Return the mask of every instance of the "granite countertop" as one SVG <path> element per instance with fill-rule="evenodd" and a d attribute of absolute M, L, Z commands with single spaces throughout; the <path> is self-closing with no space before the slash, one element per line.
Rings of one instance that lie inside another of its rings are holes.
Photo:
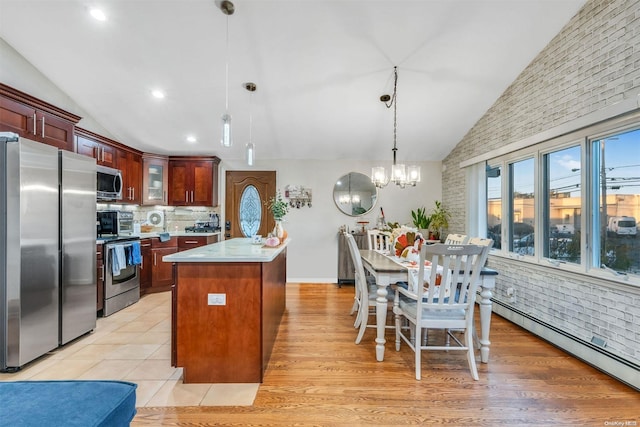
<path fill-rule="evenodd" d="M 237 238 L 228 240 L 187 250 L 164 256 L 162 259 L 165 262 L 239 262 L 271 262 L 285 249 L 289 242 L 289 239 L 279 246 L 274 248 L 252 244 L 250 238 Z"/>
<path fill-rule="evenodd" d="M 170 232 L 166 232 L 171 236 L 183 237 L 194 236 L 212 236 L 221 235 L 221 231 L 213 232 L 197 232 L 175 231 Z M 141 232 L 138 236 L 142 239 L 146 238 L 150 238 L 159 237 L 159 233 L 160 234 L 164 232 L 149 232 L 145 233 Z"/>

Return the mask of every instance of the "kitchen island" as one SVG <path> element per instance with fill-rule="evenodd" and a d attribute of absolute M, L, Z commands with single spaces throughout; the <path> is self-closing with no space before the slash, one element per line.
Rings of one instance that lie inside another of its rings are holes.
<path fill-rule="evenodd" d="M 162 261 L 174 263 L 176 271 L 176 283 L 173 289 L 172 342 L 172 361 L 174 366 L 183 367 L 183 383 L 261 383 L 276 338 L 280 321 L 285 309 L 286 257 L 287 241 L 275 248 L 252 244 L 248 237 L 228 240 L 165 256 Z"/>

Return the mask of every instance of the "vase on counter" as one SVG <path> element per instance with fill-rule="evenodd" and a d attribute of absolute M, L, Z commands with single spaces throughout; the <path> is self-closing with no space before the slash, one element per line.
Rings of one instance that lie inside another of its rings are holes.
<path fill-rule="evenodd" d="M 275 226 L 273 231 L 273 235 L 279 239 L 282 242 L 286 239 L 287 235 L 287 233 L 282 224 L 282 220 L 276 220 L 275 222 Z"/>

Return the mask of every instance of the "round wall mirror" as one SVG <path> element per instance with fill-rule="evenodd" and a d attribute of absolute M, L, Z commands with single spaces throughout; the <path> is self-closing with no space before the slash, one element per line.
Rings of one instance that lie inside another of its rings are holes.
<path fill-rule="evenodd" d="M 334 186 L 333 193 L 334 202 L 340 211 L 350 216 L 361 216 L 366 214 L 374 208 L 377 200 L 377 189 L 371 181 L 370 177 L 361 173 L 355 172 L 351 172 L 340 177 Z"/>

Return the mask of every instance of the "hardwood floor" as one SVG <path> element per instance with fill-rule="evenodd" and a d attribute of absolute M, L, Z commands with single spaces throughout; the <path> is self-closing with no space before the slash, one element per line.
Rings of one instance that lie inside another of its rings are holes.
<path fill-rule="evenodd" d="M 322 284 L 287 284 L 287 307 L 265 377 L 252 407 L 194 407 L 140 408 L 131 426 L 296 425 L 314 425 L 329 426 L 451 424 L 466 426 L 615 426 L 640 426 L 640 393 L 580 361 L 494 314 L 492 319 L 490 364 L 478 363 L 480 381 L 472 381 L 464 352 L 423 352 L 422 381 L 415 381 L 413 352 L 405 345 L 396 353 L 391 330 L 387 332 L 385 362 L 376 362 L 374 344 L 375 330 L 368 329 L 360 345 L 353 344 L 358 330 L 353 328 L 354 318 L 348 315 L 353 299 L 353 287 Z"/>

